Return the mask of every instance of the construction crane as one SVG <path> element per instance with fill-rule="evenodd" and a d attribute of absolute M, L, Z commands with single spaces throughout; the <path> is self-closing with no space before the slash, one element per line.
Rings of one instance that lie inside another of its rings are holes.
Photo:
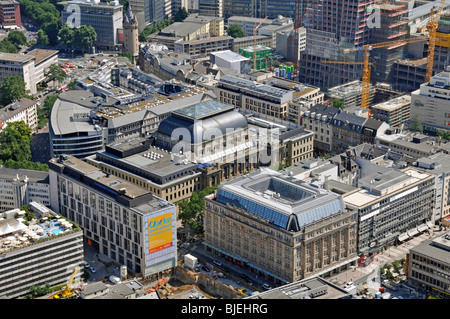
<path fill-rule="evenodd" d="M 267 15 L 258 25 L 254 27 L 253 31 L 254 39 L 254 50 L 253 57 L 254 55 L 253 67 L 255 71 L 256 69 L 256 32 L 257 30 L 268 17 Z"/>
<path fill-rule="evenodd" d="M 425 78 L 425 82 L 429 82 L 432 76 L 433 72 L 434 60 L 435 46 L 438 26 L 440 17 L 442 13 L 446 0 L 441 0 L 440 5 L 435 15 L 433 8 L 431 10 L 429 21 L 426 27 L 428 31 L 428 41 L 429 39 L 428 47 L 427 66 Z"/>
<path fill-rule="evenodd" d="M 362 86 L 362 90 L 361 107 L 368 109 L 369 115 L 370 118 L 369 98 L 370 100 L 370 82 L 371 68 L 374 64 L 370 60 L 370 53 L 373 49 L 380 48 L 385 48 L 392 49 L 403 45 L 409 43 L 418 42 L 428 40 L 425 38 L 421 38 L 412 38 L 404 39 L 393 41 L 370 44 L 364 45 L 356 49 L 350 49 L 344 50 L 344 53 L 354 52 L 363 50 L 364 54 L 364 58 L 363 62 L 357 62 L 335 61 L 323 60 L 322 62 L 326 63 L 349 64 L 358 64 L 363 65 Z"/>
<path fill-rule="evenodd" d="M 79 270 L 78 266 L 77 268 L 76 266 L 72 273 L 63 292 L 62 293 L 58 293 L 50 297 L 53 299 L 63 299 L 68 298 L 73 296 L 74 292 L 72 288 L 73 281 L 75 277 L 75 276 Z"/>

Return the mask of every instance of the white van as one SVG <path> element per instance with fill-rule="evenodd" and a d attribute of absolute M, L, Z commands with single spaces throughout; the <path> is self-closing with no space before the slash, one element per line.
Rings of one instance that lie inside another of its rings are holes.
<path fill-rule="evenodd" d="M 121 282 L 120 278 L 116 276 L 113 275 L 109 277 L 109 279 L 112 283 L 116 284 L 120 284 Z"/>

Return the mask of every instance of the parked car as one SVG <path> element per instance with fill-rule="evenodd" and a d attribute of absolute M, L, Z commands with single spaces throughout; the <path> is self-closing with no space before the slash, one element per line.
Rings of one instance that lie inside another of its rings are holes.
<path fill-rule="evenodd" d="M 94 269 L 91 265 L 89 268 L 92 273 L 96 273 L 95 267 Z"/>
<path fill-rule="evenodd" d="M 239 289 L 237 290 L 244 295 L 248 295 L 250 293 L 244 288 Z"/>
<path fill-rule="evenodd" d="M 202 266 L 201 269 L 206 272 L 210 272 L 210 269 L 207 267 L 206 266 Z"/>
<path fill-rule="evenodd" d="M 265 290 L 271 290 L 272 288 L 272 287 L 265 283 L 262 285 L 262 288 Z"/>
<path fill-rule="evenodd" d="M 222 265 L 222 263 L 218 261 L 214 260 L 213 263 L 219 267 L 223 266 Z"/>
<path fill-rule="evenodd" d="M 88 262 L 84 262 L 84 268 L 90 268 L 91 267 L 89 263 Z"/>

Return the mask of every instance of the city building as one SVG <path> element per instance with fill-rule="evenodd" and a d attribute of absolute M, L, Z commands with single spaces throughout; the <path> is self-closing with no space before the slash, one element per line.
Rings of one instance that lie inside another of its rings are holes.
<path fill-rule="evenodd" d="M 244 298 L 247 299 L 259 300 L 272 299 L 284 299 L 293 300 L 312 299 L 316 300 L 333 299 L 352 299 L 352 295 L 343 288 L 336 285 L 331 282 L 320 277 L 316 277 L 312 278 L 308 278 L 292 283 L 273 288 L 269 290 L 256 293 L 251 296 Z"/>
<path fill-rule="evenodd" d="M 223 0 L 198 0 L 198 13 L 203 16 L 210 16 L 222 18 L 223 16 Z"/>
<path fill-rule="evenodd" d="M 98 253 L 104 255 L 121 265 L 125 265 L 129 271 L 146 277 L 177 266 L 176 210 L 175 206 L 140 187 L 116 176 L 112 176 L 103 172 L 94 166 L 72 156 L 61 156 L 53 158 L 49 161 L 49 170 L 51 201 L 51 207 L 59 209 L 61 215 L 76 223 L 82 228 L 85 239 L 90 241 L 94 247 L 98 247 Z"/>
<path fill-rule="evenodd" d="M 0 24 L 3 29 L 14 29 L 21 28 L 22 26 L 20 9 L 20 5 L 18 1 L 12 0 L 2 0 L 0 3 Z"/>
<path fill-rule="evenodd" d="M 296 57 L 294 56 L 295 52 L 295 35 L 293 30 L 278 31 L 276 34 L 276 52 L 283 56 L 284 59 L 291 62 L 295 62 L 300 60 L 301 54 L 306 48 L 306 28 L 300 27 L 298 31 L 298 56 Z"/>
<path fill-rule="evenodd" d="M 59 2 L 64 7 L 61 12 L 62 24 L 70 23 L 74 24 L 76 19 L 74 19 L 72 6 L 75 5 L 79 7 L 80 16 L 79 17 L 79 21 L 80 25 L 89 25 L 93 27 L 97 34 L 97 40 L 92 44 L 99 49 L 114 50 L 119 47 L 118 34 L 118 29 L 123 29 L 123 6 L 117 1 L 112 1 L 108 3 L 100 2 L 100 0 L 94 0 L 90 1 L 86 0 L 71 0 L 69 1 Z M 137 11 L 133 8 L 135 12 Z"/>
<path fill-rule="evenodd" d="M 41 207 L 42 215 L 37 215 L 26 224 L 24 217 L 26 212 L 20 209 L 14 209 L 0 213 L 3 218 L 0 221 L 0 253 L 2 257 L 0 261 L 0 297 L 8 299 L 23 298 L 30 294 L 30 287 L 35 286 L 42 287 L 48 284 L 53 287 L 67 284 L 68 279 L 77 267 L 81 269 L 84 258 L 83 251 L 83 233 L 77 225 L 67 221 L 50 209 Z M 81 271 L 77 271 L 75 278 L 74 289 L 79 283 Z M 45 221 L 39 222 L 42 217 Z"/>
<path fill-rule="evenodd" d="M 127 52 L 131 53 L 133 58 L 133 62 L 135 63 L 139 55 L 139 42 L 138 38 L 139 34 L 138 29 L 138 21 L 132 10 L 129 5 L 127 11 L 124 17 L 123 23 L 124 41 L 123 52 Z"/>
<path fill-rule="evenodd" d="M 90 114 L 97 105 L 97 100 L 93 100 L 94 94 L 88 91 L 75 90 L 61 93 L 53 105 L 50 116 L 49 125 L 50 147 L 52 156 L 58 156 L 64 154 L 82 157 L 94 154 L 95 152 L 104 150 L 104 141 L 107 137 L 107 129 L 101 127 L 90 119 Z"/>
<path fill-rule="evenodd" d="M 343 102 L 343 108 L 352 108 L 357 107 L 361 105 L 362 97 L 362 83 L 360 80 L 356 80 L 340 85 L 335 86 L 330 88 L 325 91 L 326 96 L 330 101 L 337 100 Z M 376 89 L 374 85 L 370 85 L 369 92 L 369 106 L 372 105 L 376 95 Z"/>
<path fill-rule="evenodd" d="M 393 71 L 393 79 L 392 84 L 394 88 L 400 91 L 407 92 L 409 93 L 416 90 L 420 88 L 420 85 L 424 83 L 426 74 L 427 64 L 428 59 L 426 57 L 419 59 L 404 59 L 398 60 L 394 63 L 392 73 Z"/>
<path fill-rule="evenodd" d="M 416 119 L 421 122 L 424 132 L 435 134 L 440 130 L 449 131 L 450 123 L 450 72 L 446 72 L 444 71 L 433 76 L 429 82 L 421 84 L 418 90 L 411 92 L 411 119 Z"/>
<path fill-rule="evenodd" d="M 438 221 L 450 215 L 450 155 L 440 152 L 426 157 L 420 158 L 414 163 L 416 167 L 423 169 L 435 175 L 436 199 L 435 206 L 434 204 L 435 211 L 433 220 Z"/>
<path fill-rule="evenodd" d="M 58 63 L 58 55 L 59 51 L 55 50 L 45 49 L 33 49 L 27 53 L 27 55 L 36 57 L 34 61 L 35 65 L 34 76 L 33 82 L 37 84 L 47 79 L 47 74 L 51 65 Z"/>
<path fill-rule="evenodd" d="M 401 170 L 381 166 L 362 158 L 356 157 L 355 161 L 360 169 L 360 176 L 357 182 L 357 188 L 343 195 L 343 200 L 347 208 L 357 213 L 358 219 L 358 252 L 364 254 L 362 261 L 370 258 L 385 248 L 415 235 L 434 224 L 431 219 L 434 211 L 434 200 L 435 194 L 433 173 L 422 172 L 413 168 L 408 168 Z"/>
<path fill-rule="evenodd" d="M 370 43 L 371 29 L 369 25 L 369 17 L 372 13 L 371 7 L 374 0 L 338 0 L 325 3 L 321 0 L 307 1 L 305 14 L 303 18 L 304 26 L 307 30 L 306 43 L 306 48 L 301 55 L 299 70 L 300 82 L 320 87 L 323 90 L 362 78 L 362 65 L 352 65 L 325 63 L 321 60 L 344 61 L 358 61 L 359 57 L 351 53 L 343 54 L 343 49 L 354 49 L 362 45 Z"/>
<path fill-rule="evenodd" d="M 23 121 L 26 125 L 30 127 L 33 133 L 37 132 L 37 102 L 24 97 L 2 108 L 0 112 L 0 131 L 5 129 L 9 122 L 16 122 Z"/>
<path fill-rule="evenodd" d="M 331 123 L 335 115 L 341 111 L 337 108 L 328 106 L 321 104 L 313 106 L 302 115 L 302 120 L 303 126 L 307 129 L 315 133 L 314 140 L 314 149 L 319 153 L 323 152 L 328 153 L 332 151 L 333 131 L 333 126 Z"/>
<path fill-rule="evenodd" d="M 209 55 L 211 63 L 216 65 L 220 67 L 224 67 L 229 68 L 235 70 L 239 73 L 247 73 L 251 71 L 251 63 L 250 59 L 245 57 L 230 50 L 225 51 L 211 52 Z"/>
<path fill-rule="evenodd" d="M 149 192 L 172 203 L 175 203 L 183 199 L 189 199 L 192 193 L 202 189 L 202 179 L 201 173 L 197 169 L 197 164 L 190 162 L 185 163 L 176 161 L 172 153 L 151 145 L 151 139 L 141 137 L 114 143 L 105 146 L 105 152 L 99 152 L 94 155 L 85 158 L 86 162 L 111 175 L 116 176 L 145 189 Z"/>
<path fill-rule="evenodd" d="M 405 95 L 380 103 L 376 104 L 371 107 L 371 112 L 372 118 L 378 120 L 383 121 L 394 127 L 401 127 L 402 125 L 410 120 L 410 116 L 411 96 L 407 95 Z"/>
<path fill-rule="evenodd" d="M 364 125 L 368 119 L 354 114 L 344 112 L 336 113 L 330 123 L 333 127 L 333 136 L 331 148 L 331 153 L 337 154 L 345 151 L 351 146 L 355 146 L 361 143 L 361 137 L 363 130 Z"/>
<path fill-rule="evenodd" d="M 409 11 L 406 3 L 393 2 L 389 3 L 383 3 L 380 1 L 376 3 L 376 10 L 375 14 L 378 14 L 379 26 L 372 28 L 371 43 L 378 43 L 392 41 L 396 41 L 407 38 L 408 33 L 408 19 Z M 371 53 L 371 56 L 376 58 L 376 66 L 371 73 L 371 82 L 384 82 L 391 83 L 393 79 L 393 66 L 395 61 L 402 58 L 404 50 L 404 45 L 390 46 L 392 47 L 374 49 Z"/>
<path fill-rule="evenodd" d="M 448 299 L 450 294 L 450 280 L 448 274 L 450 265 L 449 261 L 450 251 L 450 232 L 445 233 L 424 241 L 418 245 L 409 249 L 407 256 L 407 276 L 409 284 L 418 289 L 422 289 L 434 296 L 444 299 Z"/>
<path fill-rule="evenodd" d="M 234 38 L 233 41 L 233 46 L 232 51 L 238 53 L 240 49 L 241 49 L 254 45 L 254 41 L 256 40 L 256 44 L 260 46 L 269 47 L 272 45 L 272 38 L 268 36 L 262 35 L 256 35 L 256 37 L 252 36 L 248 36 L 240 38 Z"/>
<path fill-rule="evenodd" d="M 251 63 L 252 69 L 258 70 L 267 69 L 271 68 L 272 62 L 273 51 L 270 47 L 266 47 L 258 45 L 255 47 L 254 45 L 242 48 L 239 49 L 239 54 L 250 59 Z M 256 64 L 254 61 L 256 57 Z"/>
<path fill-rule="evenodd" d="M 212 37 L 225 35 L 224 28 L 224 19 L 220 17 L 212 16 L 205 16 L 197 14 L 190 14 L 188 17 L 183 20 L 183 22 L 188 22 L 197 23 L 202 25 L 206 25 L 209 29 L 209 33 Z"/>
<path fill-rule="evenodd" d="M 436 153 L 439 147 L 438 143 L 432 138 L 426 135 L 417 133 L 415 134 L 410 134 L 407 132 L 399 132 L 399 130 L 392 131 L 388 130 L 383 134 L 377 135 L 375 144 L 391 150 L 416 159 L 422 157 L 426 157 Z"/>
<path fill-rule="evenodd" d="M 227 50 L 231 50 L 233 47 L 233 38 L 229 36 L 224 35 L 222 36 L 213 37 L 209 37 L 202 39 L 193 40 L 187 41 L 182 41 L 175 43 L 174 48 L 175 53 L 186 53 L 195 56 L 201 57 L 205 57 L 211 52 Z"/>
<path fill-rule="evenodd" d="M 4 211 L 14 209 L 26 205 L 31 202 L 35 202 L 40 203 L 46 206 L 50 206 L 50 196 L 48 172 L 31 170 L 3 168 L 0 168 L 0 211 Z"/>
<path fill-rule="evenodd" d="M 265 115 L 277 118 L 284 120 L 288 120 L 288 110 L 289 102 L 293 100 L 293 92 L 288 90 L 279 88 L 245 79 L 226 75 L 219 80 L 217 86 L 214 90 L 219 102 L 259 113 Z"/>
<path fill-rule="evenodd" d="M 216 193 L 205 197 L 205 243 L 206 249 L 262 276 L 280 285 L 312 277 L 323 276 L 339 272 L 350 267 L 357 259 L 356 243 L 357 235 L 356 212 L 346 210 L 341 196 L 308 183 L 269 169 L 264 169 L 235 179 L 221 185 Z"/>
<path fill-rule="evenodd" d="M 18 76 L 22 77 L 25 83 L 25 89 L 28 90 L 32 94 L 37 93 L 36 83 L 35 66 L 35 57 L 27 54 L 0 53 L 0 81 L 4 81 L 7 76 Z"/>

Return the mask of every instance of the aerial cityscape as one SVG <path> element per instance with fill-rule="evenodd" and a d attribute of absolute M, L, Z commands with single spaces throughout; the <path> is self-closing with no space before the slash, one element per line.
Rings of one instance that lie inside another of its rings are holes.
<path fill-rule="evenodd" d="M 134 299 L 186 301 L 175 313 L 208 315 L 265 314 L 267 300 L 420 299 L 450 299 L 450 0 L 0 0 L 0 299 Z M 229 302 L 221 308 L 206 301 L 223 299 Z"/>

